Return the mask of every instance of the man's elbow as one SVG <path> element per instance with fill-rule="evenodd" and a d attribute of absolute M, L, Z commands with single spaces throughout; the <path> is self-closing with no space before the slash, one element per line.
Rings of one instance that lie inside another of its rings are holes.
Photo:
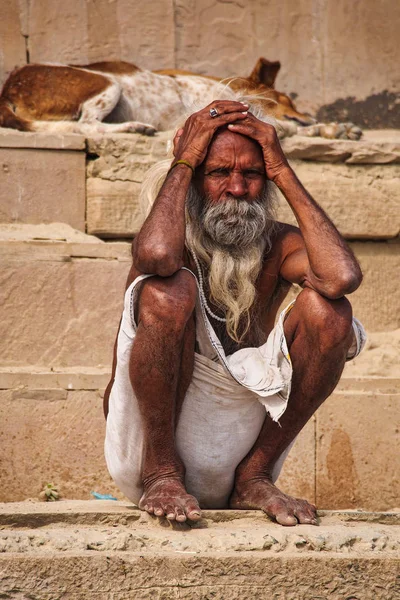
<path fill-rule="evenodd" d="M 357 290 L 361 284 L 363 277 L 361 270 L 358 265 L 355 269 L 339 275 L 335 280 L 329 287 L 328 293 L 326 295 L 330 300 L 338 299 L 350 294 Z"/>
<path fill-rule="evenodd" d="M 167 277 L 171 276 L 180 269 L 183 265 L 182 259 L 174 256 L 168 249 L 160 245 L 148 247 L 139 247 L 137 246 L 132 248 L 132 256 L 135 267 L 142 273 L 158 275 L 162 277 Z"/>

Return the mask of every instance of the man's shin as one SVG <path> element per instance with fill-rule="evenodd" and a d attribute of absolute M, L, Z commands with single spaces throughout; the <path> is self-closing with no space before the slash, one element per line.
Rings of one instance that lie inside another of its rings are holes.
<path fill-rule="evenodd" d="M 130 379 L 141 413 L 144 435 L 143 479 L 151 481 L 160 477 L 170 477 L 176 475 L 182 478 L 184 473 L 184 467 L 175 450 L 175 424 L 192 374 L 194 351 L 194 329 L 191 323 L 194 304 L 189 292 L 185 297 L 180 286 L 176 295 L 175 288 L 168 280 L 160 281 L 156 280 L 152 286 L 144 286 L 141 295 L 139 309 L 139 321 L 130 359 Z"/>

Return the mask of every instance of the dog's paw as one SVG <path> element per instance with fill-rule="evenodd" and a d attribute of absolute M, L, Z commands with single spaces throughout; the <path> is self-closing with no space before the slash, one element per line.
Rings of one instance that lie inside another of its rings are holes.
<path fill-rule="evenodd" d="M 153 126 L 150 124 L 138 122 L 132 121 L 134 122 L 127 122 L 126 125 L 127 127 L 126 132 L 140 133 L 148 136 L 152 136 L 156 133 L 157 129 Z"/>
<path fill-rule="evenodd" d="M 346 136 L 348 137 L 342 137 L 341 139 L 359 140 L 362 136 L 362 130 L 357 126 L 350 122 L 348 122 L 343 124 L 346 130 Z"/>
<path fill-rule="evenodd" d="M 345 123 L 339 123 L 333 122 L 328 124 L 322 123 L 318 123 L 310 126 L 302 127 L 298 127 L 297 133 L 300 135 L 310 137 L 321 137 L 327 139 L 357 140 L 358 140 L 362 137 L 362 130 L 351 122 Z"/>
<path fill-rule="evenodd" d="M 299 135 L 309 137 L 316 137 L 321 136 L 320 130 L 321 128 L 321 124 L 312 124 L 314 125 L 306 126 L 297 126 L 297 131 L 295 132 Z"/>
<path fill-rule="evenodd" d="M 356 126 L 352 123 L 339 123 L 334 122 L 327 124 L 319 124 L 319 136 L 329 139 L 356 140 L 359 140 L 362 134 L 361 129 Z"/>

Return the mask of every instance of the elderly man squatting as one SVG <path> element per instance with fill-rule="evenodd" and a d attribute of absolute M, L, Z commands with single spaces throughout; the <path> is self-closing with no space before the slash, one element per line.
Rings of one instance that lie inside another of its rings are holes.
<path fill-rule="evenodd" d="M 303 187 L 285 158 L 273 126 L 254 117 L 247 104 L 231 100 L 219 100 L 189 117 L 174 139 L 174 160 L 150 212 L 132 246 L 133 262 L 128 278 L 125 306 L 115 347 L 113 374 L 105 395 L 106 434 L 105 451 L 109 471 L 122 491 L 148 513 L 179 521 L 200 519 L 202 507 L 213 508 L 260 509 L 283 525 L 316 522 L 316 508 L 308 502 L 286 495 L 274 486 L 284 459 L 299 432 L 337 385 L 346 361 L 361 350 L 364 329 L 352 316 L 351 304 L 343 297 L 357 289 L 363 279 L 357 260 L 331 221 Z M 280 189 L 298 221 L 299 228 L 275 222 L 271 181 Z M 274 328 L 277 310 L 293 283 L 303 287 L 295 302 L 284 310 Z"/>

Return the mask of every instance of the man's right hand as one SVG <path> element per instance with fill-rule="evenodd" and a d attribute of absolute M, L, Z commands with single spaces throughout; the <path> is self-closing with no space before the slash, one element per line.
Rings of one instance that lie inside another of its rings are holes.
<path fill-rule="evenodd" d="M 194 169 L 202 163 L 206 156 L 208 147 L 217 129 L 225 125 L 239 121 L 246 118 L 248 109 L 248 105 L 241 102 L 226 100 L 215 100 L 203 109 L 191 115 L 187 120 L 183 128 L 179 129 L 174 139 L 174 152 L 175 160 L 186 160 Z M 214 117 L 210 117 L 210 109 L 217 109 L 218 116 Z"/>

